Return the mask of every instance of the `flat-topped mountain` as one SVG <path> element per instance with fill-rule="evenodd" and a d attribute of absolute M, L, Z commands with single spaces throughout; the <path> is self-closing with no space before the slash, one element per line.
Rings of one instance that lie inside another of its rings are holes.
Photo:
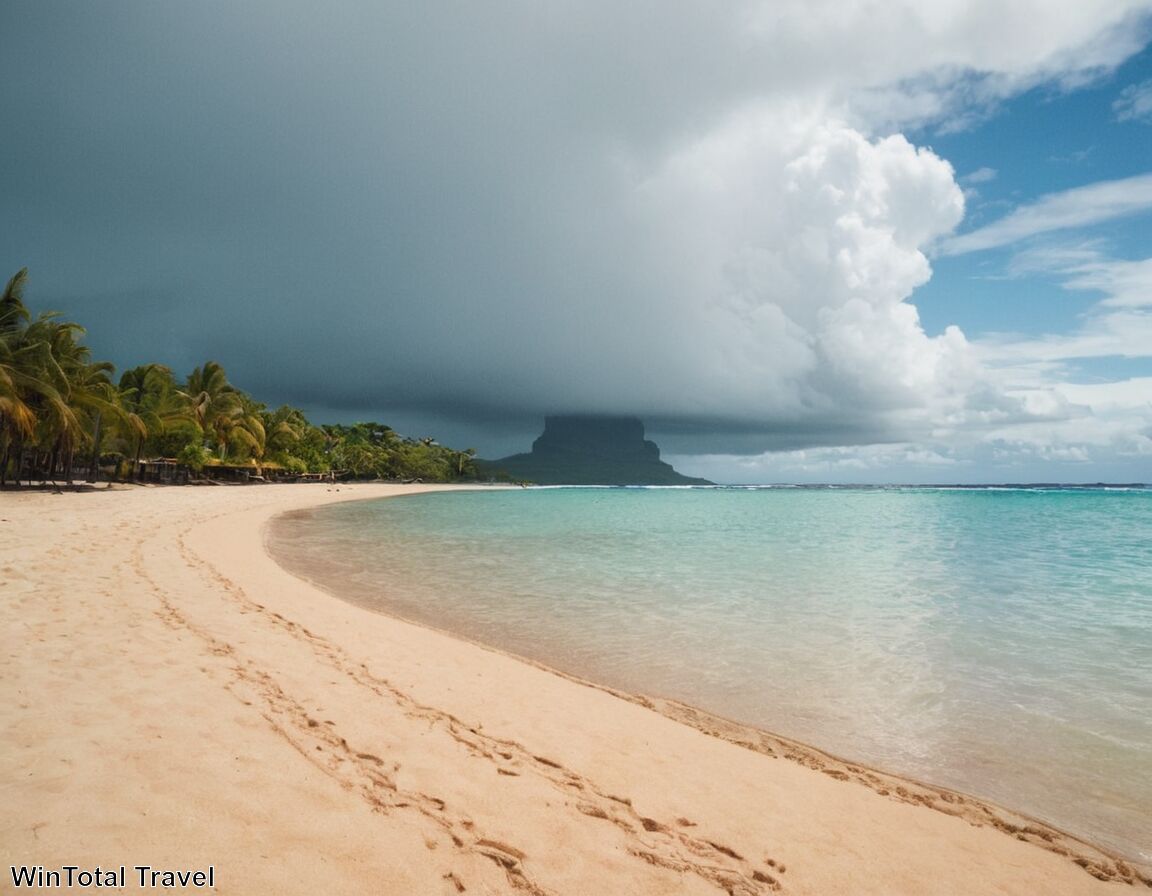
<path fill-rule="evenodd" d="M 513 478 L 543 484 L 603 485 L 701 485 L 712 484 L 706 480 L 681 475 L 660 458 L 660 451 L 655 443 L 644 438 L 644 426 L 638 418 L 595 416 L 548 416 L 545 421 L 545 430 L 534 442 L 530 453 L 517 454 L 499 460 L 482 462 L 483 469 L 493 472 L 505 472 Z"/>

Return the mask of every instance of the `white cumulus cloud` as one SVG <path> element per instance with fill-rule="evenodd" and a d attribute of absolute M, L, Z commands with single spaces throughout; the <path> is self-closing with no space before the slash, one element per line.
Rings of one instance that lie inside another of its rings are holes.
<path fill-rule="evenodd" d="M 681 149 L 641 190 L 654 219 L 665 221 L 664 233 L 688 284 L 676 316 L 687 325 L 680 376 L 699 377 L 704 385 L 694 389 L 677 376 L 675 386 L 692 390 L 706 406 L 748 422 L 793 417 L 831 422 L 875 411 L 875 426 L 884 427 L 883 413 L 955 404 L 979 372 L 963 335 L 954 328 L 935 338 L 925 334 L 909 296 L 932 275 L 924 247 L 954 227 L 963 214 L 963 199 L 949 164 L 899 135 L 872 141 L 850 127 L 821 124 L 788 135 L 773 117 L 751 112 L 738 116 L 700 142 Z M 724 348 L 707 370 L 694 365 L 694 343 Z"/>

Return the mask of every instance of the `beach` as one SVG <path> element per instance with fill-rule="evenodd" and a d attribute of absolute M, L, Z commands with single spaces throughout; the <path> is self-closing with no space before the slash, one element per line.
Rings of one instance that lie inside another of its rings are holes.
<path fill-rule="evenodd" d="M 111 488 L 78 493 L 16 492 L 0 494 L 0 603 L 7 643 L 1 656 L 4 814 L 0 844 L 8 866 L 127 868 L 130 891 L 135 867 L 212 871 L 212 891 L 223 893 L 735 893 L 1104 893 L 1148 886 L 1149 873 L 1025 818 L 951 792 L 896 779 L 669 701 L 612 692 L 446 634 L 342 602 L 282 569 L 264 551 L 265 524 L 279 513 L 345 500 L 413 493 L 424 486 L 312 484 L 213 488 Z M 1 893 L 14 883 L 5 867 Z"/>

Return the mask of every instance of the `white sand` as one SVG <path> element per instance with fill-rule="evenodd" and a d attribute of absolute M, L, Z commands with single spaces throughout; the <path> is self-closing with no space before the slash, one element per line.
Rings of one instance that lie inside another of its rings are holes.
<path fill-rule="evenodd" d="M 263 525 L 278 512 L 332 501 L 412 492 L 414 487 L 356 485 L 335 491 L 316 486 L 119 489 L 78 494 L 0 493 L 0 610 L 5 642 L 0 654 L 0 892 L 14 892 L 7 865 L 128 867 L 130 891 L 134 864 L 182 870 L 214 866 L 215 892 L 237 894 L 440 894 L 471 893 L 606 894 L 1080 894 L 1144 890 L 1133 869 L 1075 841 L 971 800 L 881 775 L 671 704 L 623 698 L 487 649 L 341 602 L 283 571 L 263 551 Z"/>

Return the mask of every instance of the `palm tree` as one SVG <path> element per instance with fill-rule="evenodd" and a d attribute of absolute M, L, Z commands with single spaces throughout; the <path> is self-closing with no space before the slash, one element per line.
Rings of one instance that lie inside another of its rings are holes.
<path fill-rule="evenodd" d="M 124 372 L 119 381 L 119 401 L 125 412 L 125 420 L 118 433 L 123 445 L 129 449 L 133 460 L 131 478 L 135 478 L 146 446 L 150 451 L 163 450 L 165 443 L 172 450 L 172 441 L 189 430 L 195 430 L 194 439 L 201 439 L 200 432 L 192 416 L 189 404 L 176 389 L 171 370 L 166 366 L 154 363 L 136 367 Z M 171 453 L 180 453 L 174 448 Z"/>
<path fill-rule="evenodd" d="M 266 448 L 267 437 L 263 419 L 264 405 L 254 400 L 242 392 L 238 392 L 239 404 L 239 413 L 227 419 L 225 437 L 228 448 L 239 458 L 250 458 L 255 461 L 260 471 Z"/>
<path fill-rule="evenodd" d="M 43 316 L 29 330 L 41 327 L 49 347 L 47 377 L 63 402 L 49 402 L 39 423 L 42 448 L 50 446 L 49 475 L 54 477 L 59 466 L 67 481 L 71 484 L 74 455 L 78 448 L 91 445 L 94 459 L 98 462 L 102 421 L 106 419 L 122 419 L 124 412 L 117 400 L 117 392 L 111 381 L 113 366 L 110 362 L 92 361 L 90 349 L 79 341 L 85 331 L 80 325 Z"/>
<path fill-rule="evenodd" d="M 477 452 L 475 448 L 469 448 L 462 451 L 454 451 L 453 456 L 456 467 L 456 473 L 458 478 L 464 478 L 466 471 L 469 476 L 474 478 L 477 472 L 474 461 Z"/>
<path fill-rule="evenodd" d="M 101 373 L 111 368 L 107 365 L 91 365 L 85 348 L 76 340 L 84 330 L 77 325 L 58 321 L 54 313 L 43 313 L 33 322 L 22 299 L 27 279 L 27 269 L 21 269 L 9 281 L 0 299 L 0 465 L 0 485 L 5 482 L 14 456 L 18 478 L 28 447 L 32 449 L 34 458 L 52 457 L 48 472 L 52 473 L 63 449 L 70 465 L 72 447 L 83 434 L 84 422 L 78 414 L 95 409 L 102 399 Z"/>
<path fill-rule="evenodd" d="M 197 367 L 189 376 L 184 390 L 179 393 L 188 403 L 189 410 L 203 437 L 213 441 L 220 460 L 227 456 L 229 432 L 243 413 L 240 393 L 228 381 L 223 367 L 215 361 L 208 361 L 201 367 Z"/>
<path fill-rule="evenodd" d="M 0 449 L 0 485 L 5 484 L 13 448 L 22 453 L 23 441 L 34 436 L 37 419 L 30 402 L 31 397 L 49 388 L 31 372 L 42 367 L 43 347 L 29 343 L 26 336 L 30 315 L 23 301 L 23 292 L 27 277 L 27 269 L 23 268 L 10 279 L 0 299 Z"/>
<path fill-rule="evenodd" d="M 265 412 L 262 416 L 267 442 L 267 451 L 288 454 L 304 436 L 309 426 L 308 422 L 301 411 L 288 405 L 284 405 L 272 412 Z"/>
<path fill-rule="evenodd" d="M 35 415 L 26 400 L 29 354 L 23 338 L 29 319 L 29 314 L 23 302 L 23 289 L 28 275 L 25 267 L 10 279 L 0 299 L 0 438 L 7 440 L 32 435 L 35 425 Z"/>

